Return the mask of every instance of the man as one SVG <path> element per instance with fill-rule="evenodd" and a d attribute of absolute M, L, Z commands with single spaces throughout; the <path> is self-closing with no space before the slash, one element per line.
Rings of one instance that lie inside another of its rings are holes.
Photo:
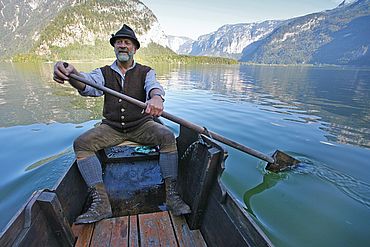
<path fill-rule="evenodd" d="M 134 141 L 146 145 L 160 145 L 160 155 L 159 162 L 166 189 L 166 204 L 175 216 L 190 213 L 190 208 L 183 201 L 175 189 L 177 174 L 177 149 L 174 134 L 166 127 L 154 121 L 153 117 L 160 116 L 163 111 L 164 91 L 156 79 L 154 70 L 149 67 L 136 63 L 133 58 L 140 45 L 133 30 L 128 25 L 124 25 L 119 31 L 110 38 L 110 43 L 114 48 L 116 59 L 112 65 L 96 69 L 89 73 L 79 73 L 73 65 L 61 62 L 57 62 L 54 67 L 54 80 L 60 84 L 67 80 L 71 85 L 77 89 L 82 96 L 102 96 L 102 92 L 80 82 L 69 78 L 69 74 L 75 74 L 83 77 L 97 84 L 103 85 L 147 103 L 145 111 L 136 106 L 105 93 L 102 124 L 84 133 L 75 140 L 73 145 L 77 160 L 78 167 L 86 183 L 91 189 L 92 202 L 87 212 L 79 216 L 76 220 L 76 224 L 92 223 L 112 216 L 111 208 L 107 193 L 103 183 L 101 166 L 94 152 L 101 149 L 119 144 L 126 140 Z"/>

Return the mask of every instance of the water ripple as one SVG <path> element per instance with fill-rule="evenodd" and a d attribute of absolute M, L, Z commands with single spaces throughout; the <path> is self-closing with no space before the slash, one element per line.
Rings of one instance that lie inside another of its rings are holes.
<path fill-rule="evenodd" d="M 311 160 L 305 157 L 296 157 L 302 162 L 296 168 L 291 170 L 295 174 L 311 174 L 316 176 L 323 180 L 331 183 L 346 195 L 370 209 L 370 184 L 369 184 L 351 176 L 334 169 L 321 162 Z"/>

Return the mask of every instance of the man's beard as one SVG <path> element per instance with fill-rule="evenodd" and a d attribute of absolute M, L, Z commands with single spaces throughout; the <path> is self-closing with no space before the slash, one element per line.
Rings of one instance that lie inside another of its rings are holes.
<path fill-rule="evenodd" d="M 127 53 L 123 52 L 116 52 L 116 57 L 118 61 L 122 62 L 126 62 L 133 58 L 134 52 L 131 52 L 133 51 Z"/>

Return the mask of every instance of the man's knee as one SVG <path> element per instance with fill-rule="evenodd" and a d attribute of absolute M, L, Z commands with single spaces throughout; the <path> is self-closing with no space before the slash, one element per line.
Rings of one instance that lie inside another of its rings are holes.
<path fill-rule="evenodd" d="M 78 160 L 79 159 L 83 159 L 93 155 L 95 155 L 95 151 L 96 151 L 93 146 L 93 144 L 88 138 L 87 139 L 85 134 L 82 134 L 74 140 L 73 145 L 74 152 Z"/>
<path fill-rule="evenodd" d="M 161 136 L 162 140 L 162 144 L 166 144 L 168 145 L 177 143 L 176 142 L 176 141 L 174 133 L 168 129 L 164 131 L 163 131 Z"/>
<path fill-rule="evenodd" d="M 161 134 L 160 137 L 161 140 L 160 147 L 161 152 L 177 152 L 176 138 L 175 137 L 174 133 L 170 130 L 166 128 Z"/>
<path fill-rule="evenodd" d="M 175 136 L 171 130 L 167 127 L 161 124 L 157 123 L 153 121 L 148 121 L 150 122 L 145 123 L 144 128 L 146 129 L 145 134 L 141 137 L 146 138 L 149 140 L 153 140 L 156 144 L 163 145 L 170 145 L 176 142 Z"/>
<path fill-rule="evenodd" d="M 73 144 L 73 148 L 75 152 L 78 151 L 84 150 L 86 145 L 84 145 L 85 143 L 83 136 L 84 135 L 82 135 L 78 137 L 74 140 Z"/>

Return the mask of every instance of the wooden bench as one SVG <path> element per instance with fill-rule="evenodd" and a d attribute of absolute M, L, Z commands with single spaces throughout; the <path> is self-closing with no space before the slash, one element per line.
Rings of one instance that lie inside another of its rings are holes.
<path fill-rule="evenodd" d="M 72 227 L 74 234 L 77 238 L 76 247 L 89 246 L 120 246 L 141 246 L 145 247 L 150 246 L 163 246 L 198 247 L 203 247 L 207 246 L 199 230 L 190 230 L 184 218 L 174 216 L 168 211 L 159 212 L 119 217 L 107 219 L 101 221 L 94 224 L 74 225 Z"/>

